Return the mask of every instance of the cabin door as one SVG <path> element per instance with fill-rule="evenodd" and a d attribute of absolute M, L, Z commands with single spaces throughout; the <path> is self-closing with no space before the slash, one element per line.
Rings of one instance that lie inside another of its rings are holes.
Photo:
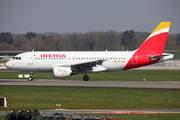
<path fill-rule="evenodd" d="M 132 64 L 138 64 L 138 57 L 136 52 L 133 56 L 132 60 Z"/>
<path fill-rule="evenodd" d="M 29 65 L 33 65 L 33 53 L 29 53 L 28 55 L 27 64 Z"/>

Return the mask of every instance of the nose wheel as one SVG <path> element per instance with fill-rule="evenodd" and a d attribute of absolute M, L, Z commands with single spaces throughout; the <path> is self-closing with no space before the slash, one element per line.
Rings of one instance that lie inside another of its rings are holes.
<path fill-rule="evenodd" d="M 30 72 L 30 76 L 29 79 L 28 77 L 29 81 L 33 81 L 33 72 Z"/>
<path fill-rule="evenodd" d="M 85 75 L 83 78 L 84 81 L 88 81 L 89 80 L 89 76 Z"/>
<path fill-rule="evenodd" d="M 30 76 L 28 79 L 30 80 L 28 81 L 33 81 L 33 77 Z"/>

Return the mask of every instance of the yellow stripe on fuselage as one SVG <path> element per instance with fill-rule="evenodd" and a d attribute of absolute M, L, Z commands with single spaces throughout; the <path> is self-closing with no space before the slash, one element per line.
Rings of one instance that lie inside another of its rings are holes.
<path fill-rule="evenodd" d="M 151 34 L 152 34 L 160 30 L 165 28 L 169 28 L 171 23 L 172 22 L 161 22 L 155 29 Z"/>

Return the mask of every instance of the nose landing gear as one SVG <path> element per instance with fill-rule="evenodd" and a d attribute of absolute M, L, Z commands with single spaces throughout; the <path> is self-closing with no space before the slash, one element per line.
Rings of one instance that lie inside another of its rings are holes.
<path fill-rule="evenodd" d="M 29 81 L 33 81 L 33 72 L 31 70 L 30 75 L 29 79 L 28 77 Z"/>

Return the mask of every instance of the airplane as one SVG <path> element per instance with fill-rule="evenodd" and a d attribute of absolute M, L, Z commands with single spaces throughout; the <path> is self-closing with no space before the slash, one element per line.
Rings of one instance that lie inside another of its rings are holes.
<path fill-rule="evenodd" d="M 29 82 L 33 80 L 33 72 L 53 72 L 54 77 L 59 78 L 69 77 L 73 75 L 81 73 L 84 74 L 83 80 L 88 81 L 90 77 L 86 73 L 102 72 L 119 71 L 131 69 L 152 64 L 174 58 L 174 55 L 169 53 L 163 53 L 171 22 L 161 22 L 154 30 L 149 36 L 142 44 L 139 48 L 133 51 L 92 51 L 76 51 L 78 52 L 72 51 L 35 51 L 22 53 L 17 55 L 11 60 L 4 65 L 9 69 L 20 71 L 26 71 L 30 72 Z"/>

